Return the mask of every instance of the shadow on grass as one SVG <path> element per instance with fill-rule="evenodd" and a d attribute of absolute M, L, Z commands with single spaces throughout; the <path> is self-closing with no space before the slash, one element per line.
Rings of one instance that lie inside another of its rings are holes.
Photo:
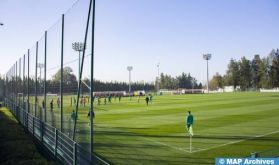
<path fill-rule="evenodd" d="M 107 127 L 99 125 L 94 125 L 94 151 L 113 164 L 210 164 L 214 163 L 214 158 L 216 153 L 221 154 L 218 152 L 207 152 L 191 154 L 178 150 L 182 148 L 186 150 L 182 143 L 182 139 L 185 139 L 185 136 L 181 135 L 147 134 L 137 132 L 143 130 L 149 130 L 149 128 L 140 127 L 138 128 L 126 126 L 124 127 Z M 243 147 L 250 147 L 252 143 L 256 143 L 258 148 L 261 145 L 271 147 L 278 142 L 279 138 L 277 132 L 275 136 L 265 136 L 259 137 L 247 136 L 223 135 L 219 134 L 215 135 L 195 135 L 195 139 L 200 139 L 199 144 L 209 144 L 216 145 L 220 144 L 217 140 L 240 141 L 241 144 L 235 146 L 236 148 Z M 78 130 L 78 134 L 85 136 L 88 135 L 88 131 L 82 129 Z M 242 140 L 249 140 L 249 143 L 243 143 Z M 87 143 L 83 143 L 83 146 L 91 146 Z M 270 142 L 267 144 L 261 143 L 263 142 Z M 174 147 L 170 146 L 175 143 Z M 215 140 L 214 142 L 207 140 Z"/>
<path fill-rule="evenodd" d="M 0 149 L 1 147 L 0 154 L 0 164 L 27 164 L 25 165 L 34 164 L 55 164 L 55 163 L 51 161 L 46 159 L 40 155 L 34 143 L 30 137 L 24 132 L 24 130 L 14 118 L 11 114 L 7 108 L 0 108 Z"/>

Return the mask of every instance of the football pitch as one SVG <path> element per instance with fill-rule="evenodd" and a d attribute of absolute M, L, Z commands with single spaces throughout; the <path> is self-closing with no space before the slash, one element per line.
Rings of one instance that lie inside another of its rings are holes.
<path fill-rule="evenodd" d="M 113 164 L 214 164 L 214 157 L 249 157 L 252 152 L 262 152 L 264 156 L 268 157 L 279 156 L 279 93 L 266 93 L 249 92 L 245 93 L 200 94 L 182 95 L 153 96 L 153 102 L 147 107 L 143 96 L 138 104 L 138 98 L 124 98 L 120 101 L 113 99 L 111 104 L 95 106 L 94 135 L 94 152 Z M 185 128 L 185 118 L 189 109 L 194 116 L 194 135 L 192 139 L 192 146 L 190 152 L 190 147 L 189 136 Z"/>

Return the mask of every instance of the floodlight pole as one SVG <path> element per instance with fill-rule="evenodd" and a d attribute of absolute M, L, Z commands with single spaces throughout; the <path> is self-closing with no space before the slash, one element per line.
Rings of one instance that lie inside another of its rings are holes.
<path fill-rule="evenodd" d="M 43 67 L 44 69 L 44 64 L 42 63 L 38 63 L 37 66 L 40 70 L 40 78 L 39 76 L 40 80 L 40 84 L 42 80 L 41 75 L 41 71 Z"/>
<path fill-rule="evenodd" d="M 160 95 L 160 88 L 159 84 L 160 78 L 160 72 L 159 71 L 160 63 L 158 63 L 157 66 L 158 73 L 157 82 L 157 95 Z"/>
<path fill-rule="evenodd" d="M 206 60 L 207 62 L 207 91 L 209 94 L 209 79 L 208 76 L 209 78 L 208 74 L 209 76 L 208 67 L 208 60 Z"/>
<path fill-rule="evenodd" d="M 208 66 L 208 62 L 211 58 L 212 55 L 210 54 L 204 54 L 203 57 L 205 61 L 206 59 L 207 63 L 207 93 L 209 93 L 209 75 Z"/>
<path fill-rule="evenodd" d="M 132 66 L 128 66 L 127 69 L 129 72 L 129 96 L 132 96 L 131 95 L 131 72 L 133 68 Z M 131 98 L 132 97 L 130 97 L 130 98 Z"/>
<path fill-rule="evenodd" d="M 73 44 L 72 42 L 72 47 L 74 50 L 79 52 L 79 58 L 78 73 L 78 77 L 80 77 L 80 73 L 81 69 L 80 64 L 81 64 L 80 59 L 81 61 L 81 52 L 83 52 L 85 46 L 84 43 L 80 42 L 74 42 Z M 79 84 L 79 79 L 78 82 Z"/>

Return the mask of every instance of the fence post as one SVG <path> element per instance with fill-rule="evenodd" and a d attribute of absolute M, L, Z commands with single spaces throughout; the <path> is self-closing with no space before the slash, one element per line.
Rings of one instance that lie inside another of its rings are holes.
<path fill-rule="evenodd" d="M 23 114 L 23 123 L 25 130 L 26 128 L 26 111 L 24 109 Z M 24 106 L 25 109 L 25 102 L 23 106 Z"/>
<path fill-rule="evenodd" d="M 29 114 L 30 110 L 30 103 L 29 105 L 30 101 L 30 95 L 29 91 L 30 79 L 29 81 L 30 77 L 29 78 L 30 74 L 30 50 L 28 49 L 27 64 L 27 104 L 28 106 L 27 111 Z"/>
<path fill-rule="evenodd" d="M 32 116 L 32 130 L 33 138 L 35 136 L 34 133 L 35 133 L 34 126 L 34 118 L 36 117 Z"/>
<path fill-rule="evenodd" d="M 73 147 L 73 165 L 76 165 L 77 163 L 77 146 L 76 142 L 74 142 Z"/>
<path fill-rule="evenodd" d="M 26 114 L 25 120 L 26 124 L 26 129 L 28 132 L 29 127 L 28 129 L 29 126 L 29 122 L 28 119 L 29 115 L 27 112 Z M 27 104 L 26 105 L 27 107 Z"/>
<path fill-rule="evenodd" d="M 46 107 L 46 67 L 47 69 L 46 65 L 47 63 L 45 62 L 47 62 L 46 58 L 47 54 L 47 31 L 45 31 L 45 50 L 44 54 L 45 52 L 44 57 L 44 106 L 43 104 L 44 108 L 44 122 L 47 122 L 46 114 L 47 116 Z"/>
<path fill-rule="evenodd" d="M 25 73 L 25 55 L 24 53 L 23 60 L 23 91 L 22 89 L 23 93 L 23 99 L 22 100 L 23 104 L 22 102 L 23 106 L 22 104 L 23 108 L 24 116 L 23 118 L 24 122 L 25 122 L 26 110 L 25 95 L 26 95 L 25 82 L 25 76 L 26 78 Z M 23 123 L 25 124 L 27 123 Z"/>
<path fill-rule="evenodd" d="M 90 85 L 90 159 L 92 163 L 93 161 L 92 157 L 93 153 L 93 133 L 94 135 L 93 128 L 93 117 L 94 113 L 93 100 L 93 80 L 94 74 L 93 76 L 94 62 L 94 48 L 95 32 L 94 34 L 95 26 L 95 0 L 93 0 L 92 7 L 92 25 L 91 29 L 92 31 L 91 36 L 92 34 L 91 49 L 91 68 Z"/>
<path fill-rule="evenodd" d="M 18 61 L 16 61 L 15 68 L 15 87 L 14 91 L 15 89 L 14 95 L 15 93 L 15 102 L 14 100 L 15 106 L 15 112 L 14 116 L 15 114 L 17 121 L 18 119 L 18 108 L 17 110 L 18 102 L 18 94 L 17 96 L 18 90 L 17 91 L 18 86 L 18 82 L 16 81 L 18 81 L 17 76 L 18 72 L 17 74 L 18 66 Z"/>
<path fill-rule="evenodd" d="M 60 129 L 62 133 L 63 131 L 63 89 L 64 89 L 63 85 L 64 81 L 63 78 L 64 80 L 63 75 L 63 63 L 64 47 L 64 14 L 62 14 L 62 30 L 61 45 L 61 68 L 60 83 Z"/>
<path fill-rule="evenodd" d="M 36 43 L 36 50 L 35 65 L 35 117 L 38 117 L 37 114 L 38 116 L 37 111 L 38 111 L 37 106 L 38 99 L 37 96 L 38 98 L 37 93 L 38 92 L 37 89 L 38 82 L 37 79 L 37 74 L 38 60 L 38 40 Z"/>
<path fill-rule="evenodd" d="M 43 141 L 44 129 L 44 124 L 42 120 L 40 120 L 41 128 L 41 141 L 43 145 Z"/>
<path fill-rule="evenodd" d="M 81 88 L 81 84 L 82 74 L 84 62 L 85 50 L 85 46 L 83 48 L 83 50 L 81 64 L 79 75 L 78 84 L 77 100 L 75 109 L 76 115 L 74 124 L 73 137 L 72 136 L 73 140 L 74 142 L 75 140 L 76 126 L 78 115 L 79 100 Z M 84 42 L 84 46 L 85 44 L 86 46 L 87 41 L 87 37 L 89 25 L 90 17 L 91 10 L 92 0 L 90 0 L 90 2 L 89 7 L 87 20 L 86 27 Z M 95 52 L 92 52 L 92 56 L 93 54 Z"/>
<path fill-rule="evenodd" d="M 54 154 L 56 159 L 57 155 L 57 145 L 58 141 L 57 143 L 58 137 L 58 131 L 55 127 L 55 149 Z"/>

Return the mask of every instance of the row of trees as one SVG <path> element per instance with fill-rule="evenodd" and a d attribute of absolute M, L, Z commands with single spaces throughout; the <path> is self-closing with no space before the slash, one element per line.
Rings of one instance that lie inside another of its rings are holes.
<path fill-rule="evenodd" d="M 93 91 L 124 91 L 128 89 L 129 86 L 130 85 L 124 82 L 116 82 L 118 81 L 110 82 L 104 82 L 97 80 L 93 80 Z M 73 70 L 69 67 L 65 67 L 64 69 L 63 67 L 63 76 L 65 85 L 64 86 L 64 92 L 67 93 L 72 92 L 76 92 L 77 90 L 78 84 L 76 76 L 73 74 Z M 132 83 L 131 82 L 131 86 L 132 90 L 148 90 L 146 91 L 154 90 L 154 84 L 150 83 L 136 82 Z M 50 91 L 54 87 L 59 86 L 61 74 L 61 70 L 59 70 L 54 76 L 53 74 L 52 80 L 49 80 L 49 84 L 51 84 Z M 89 92 L 90 79 L 86 78 L 82 80 L 82 86 L 81 84 L 82 91 L 87 92 Z"/>
<path fill-rule="evenodd" d="M 196 79 L 190 75 L 190 73 L 187 74 L 183 72 L 182 74 L 176 77 L 174 77 L 162 73 L 160 76 L 160 88 L 163 89 L 170 89 L 185 88 L 189 89 L 194 88 L 202 88 L 202 84 L 200 83 L 198 84 Z M 94 83 L 93 90 L 96 91 L 122 91 L 127 90 L 129 85 L 127 83 L 114 81 L 115 82 L 103 82 L 98 80 L 94 80 L 93 85 Z M 77 89 L 77 81 L 76 77 L 73 73 L 72 69 L 68 67 L 65 67 L 63 71 L 64 83 L 66 83 L 64 92 L 67 92 L 67 90 L 76 91 Z M 149 91 L 151 90 L 155 90 L 156 83 L 155 86 L 153 83 L 133 82 L 135 83 L 131 83 L 131 86 L 132 90 L 145 90 Z M 55 87 L 56 86 L 60 87 L 59 86 L 61 71 L 59 70 L 54 76 L 53 74 L 52 80 L 49 81 L 49 84 L 53 84 L 51 86 Z M 84 91 L 88 91 L 88 89 L 85 84 L 90 84 L 90 80 L 88 79 L 84 79 L 82 85 L 82 90 Z"/>
<path fill-rule="evenodd" d="M 27 78 L 23 79 L 19 77 L 10 77 L 6 82 L 6 86 L 4 87 L 5 78 L 0 76 L 0 98 L 4 91 L 9 95 L 13 93 L 27 93 Z M 65 67 L 63 70 L 63 87 L 64 85 L 63 93 L 76 93 L 78 89 L 78 82 L 77 77 L 73 74 L 73 70 L 69 67 Z M 129 88 L 129 84 L 122 82 L 103 82 L 98 80 L 94 80 L 93 85 L 93 91 L 125 91 Z M 58 70 L 52 77 L 52 78 L 46 81 L 47 93 L 60 93 L 60 86 L 61 70 Z M 37 85 L 36 89 L 36 85 L 35 76 L 29 78 L 29 91 L 30 95 L 35 94 L 36 90 L 38 95 L 43 94 L 44 90 L 44 81 L 39 79 L 38 78 Z M 132 90 L 145 90 L 150 91 L 155 89 L 153 83 L 133 82 L 131 85 Z M 81 87 L 81 91 L 87 93 L 90 91 L 90 79 L 86 78 L 82 80 Z"/>
<path fill-rule="evenodd" d="M 210 81 L 209 86 L 211 90 L 215 90 L 224 86 L 232 86 L 235 88 L 240 85 L 241 90 L 247 90 L 252 89 L 256 90 L 260 88 L 270 88 L 279 87 L 279 49 L 273 49 L 270 54 L 266 57 L 261 58 L 257 53 L 252 60 L 249 60 L 245 57 L 243 57 L 239 60 L 231 59 L 228 65 L 227 73 L 223 76 L 218 73 L 216 73 Z"/>
<path fill-rule="evenodd" d="M 200 89 L 202 88 L 202 84 L 200 83 L 198 84 L 196 79 L 193 77 L 192 77 L 190 73 L 187 74 L 183 72 L 182 74 L 176 77 L 173 77 L 170 75 L 165 74 L 161 73 L 160 78 L 160 88 L 163 89 L 174 89 L 183 88 L 190 89 L 194 88 L 196 89 Z"/>
<path fill-rule="evenodd" d="M 203 88 L 201 83 L 198 84 L 196 79 L 189 74 L 184 73 L 180 75 L 175 77 L 162 73 L 160 76 L 160 89 L 172 89 L 185 88 L 189 89 L 193 88 L 197 89 L 198 88 Z M 93 84 L 93 91 L 125 91 L 129 88 L 129 84 L 124 82 L 110 81 L 112 82 L 105 82 L 97 80 L 94 80 Z M 73 70 L 69 67 L 65 67 L 63 70 L 63 76 L 64 88 L 63 93 L 76 93 L 78 88 L 78 84 L 77 77 L 73 74 Z M 27 93 L 27 79 L 25 79 L 25 83 L 23 83 L 23 80 L 19 78 L 15 79 L 16 78 L 10 79 L 6 87 L 7 92 L 16 90 L 17 93 Z M 46 81 L 47 89 L 47 93 L 60 93 L 60 86 L 61 70 L 58 70 L 52 77 L 51 79 Z M 154 91 L 157 84 L 151 83 L 135 82 L 131 84 L 132 90 L 139 90 Z M 82 80 L 81 91 L 84 92 L 89 92 L 90 80 L 86 78 Z M 36 89 L 35 88 L 36 84 L 35 83 L 35 78 L 31 77 L 29 80 L 29 93 L 34 94 Z M 44 82 L 38 79 L 37 84 L 37 94 L 43 94 L 44 90 Z M 4 78 L 3 81 L 4 83 Z"/>
<path fill-rule="evenodd" d="M 270 88 L 279 87 L 279 49 L 273 50 L 271 52 L 267 57 L 261 58 L 260 55 L 255 55 L 253 59 L 249 60 L 245 57 L 243 57 L 239 60 L 231 59 L 228 65 L 227 73 L 223 76 L 218 73 L 216 73 L 210 81 L 209 86 L 211 90 L 215 90 L 224 86 L 234 86 L 235 89 L 238 85 L 243 90 L 263 88 Z M 181 75 L 175 77 L 162 73 L 161 72 L 159 84 L 160 84 L 160 89 L 175 89 L 182 88 L 191 89 L 193 88 L 198 89 L 202 88 L 202 84 L 197 82 L 197 80 L 189 73 L 187 74 L 183 72 Z M 129 85 L 124 82 L 103 82 L 98 80 L 94 80 L 93 91 L 112 91 L 127 90 Z M 65 67 L 63 70 L 64 84 L 64 93 L 76 93 L 78 85 L 77 77 L 73 74 L 73 70 L 69 67 Z M 61 69 L 52 76 L 52 79 L 46 81 L 47 88 L 47 92 L 54 93 L 59 93 L 60 87 L 60 83 Z M 132 90 L 145 90 L 149 91 L 155 89 L 156 84 L 150 83 L 136 82 L 131 84 Z M 10 79 L 9 83 L 6 87 L 7 91 L 11 91 L 15 88 L 25 90 L 27 89 L 27 83 L 25 83 L 25 88 L 23 85 L 23 81 L 17 77 L 17 82 L 15 82 L 15 79 Z M 89 79 L 83 79 L 82 86 L 82 92 L 88 92 L 89 90 L 88 86 L 90 83 Z M 31 93 L 35 93 L 35 78 L 30 78 L 29 82 L 30 86 L 29 91 Z M 43 81 L 38 80 L 37 92 L 42 94 L 43 90 Z M 4 78 L 0 76 L 0 85 L 4 83 Z M 1 87 L 0 94 L 4 92 L 3 87 Z M 17 91 L 20 92 L 26 92 L 22 91 Z"/>

